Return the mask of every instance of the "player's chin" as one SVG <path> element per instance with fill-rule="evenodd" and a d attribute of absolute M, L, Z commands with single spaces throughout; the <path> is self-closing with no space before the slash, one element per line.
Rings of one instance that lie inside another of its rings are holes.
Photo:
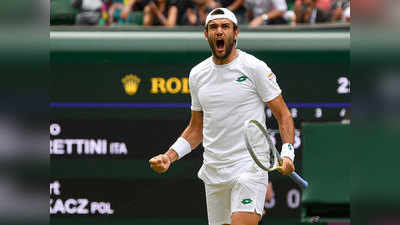
<path fill-rule="evenodd" d="M 218 58 L 224 58 L 226 53 L 226 50 L 224 49 L 215 49 L 214 51 L 214 55 Z"/>
<path fill-rule="evenodd" d="M 218 58 L 225 58 L 225 51 L 219 52 L 217 50 L 216 55 Z"/>

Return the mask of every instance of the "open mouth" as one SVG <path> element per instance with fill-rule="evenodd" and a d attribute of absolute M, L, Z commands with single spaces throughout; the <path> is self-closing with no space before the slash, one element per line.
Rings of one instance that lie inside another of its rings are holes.
<path fill-rule="evenodd" d="M 224 50 L 224 40 L 217 40 L 216 42 L 216 46 L 217 50 L 221 50 L 219 51 Z"/>

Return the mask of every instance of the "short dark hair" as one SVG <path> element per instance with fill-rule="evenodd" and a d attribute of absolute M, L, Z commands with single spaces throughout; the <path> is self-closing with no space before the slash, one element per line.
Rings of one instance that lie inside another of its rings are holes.
<path fill-rule="evenodd" d="M 212 15 L 219 15 L 224 14 L 224 11 L 220 9 L 217 9 L 210 14 Z"/>

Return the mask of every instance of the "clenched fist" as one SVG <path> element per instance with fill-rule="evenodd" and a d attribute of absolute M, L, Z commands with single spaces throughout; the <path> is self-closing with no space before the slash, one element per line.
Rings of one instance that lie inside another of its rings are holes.
<path fill-rule="evenodd" d="M 284 175 L 288 175 L 292 173 L 295 169 L 294 165 L 292 161 L 292 160 L 287 157 L 283 157 L 283 162 L 281 166 L 282 167 L 278 169 L 279 172 Z"/>
<path fill-rule="evenodd" d="M 154 157 L 149 160 L 150 166 L 155 172 L 159 173 L 163 173 L 167 171 L 171 164 L 171 160 L 168 156 L 167 154 L 161 154 Z"/>

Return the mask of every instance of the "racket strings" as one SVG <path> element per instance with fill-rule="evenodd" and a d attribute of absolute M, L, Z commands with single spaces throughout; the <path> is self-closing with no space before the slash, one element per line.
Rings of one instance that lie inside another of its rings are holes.
<path fill-rule="evenodd" d="M 259 128 L 252 124 L 249 128 L 249 137 L 251 145 L 253 149 L 253 151 L 258 160 L 267 168 L 271 168 L 275 165 L 274 161 L 276 157 L 269 147 L 269 145 L 264 135 L 260 130 Z"/>

